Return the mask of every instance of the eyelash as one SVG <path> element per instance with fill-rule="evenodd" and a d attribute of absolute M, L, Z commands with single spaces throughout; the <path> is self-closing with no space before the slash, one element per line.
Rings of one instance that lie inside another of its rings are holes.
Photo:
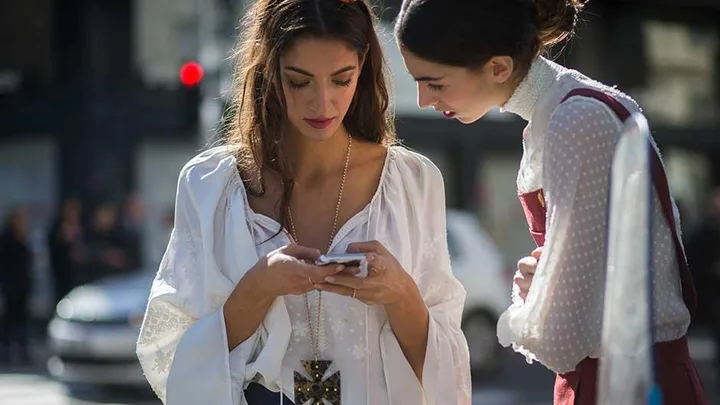
<path fill-rule="evenodd" d="M 294 89 L 299 89 L 304 87 L 310 82 L 298 83 L 292 81 L 288 81 L 289 86 Z"/>
<path fill-rule="evenodd" d="M 294 89 L 300 89 L 306 87 L 309 83 L 310 82 L 297 83 L 290 80 L 291 81 L 288 81 L 290 87 Z M 351 83 L 352 79 L 349 79 L 345 81 L 333 81 L 334 84 L 338 86 L 344 87 L 348 87 Z"/>
<path fill-rule="evenodd" d="M 433 84 L 432 83 L 428 83 L 427 85 L 429 90 L 432 91 L 438 92 L 442 91 L 445 87 L 446 86 Z"/>

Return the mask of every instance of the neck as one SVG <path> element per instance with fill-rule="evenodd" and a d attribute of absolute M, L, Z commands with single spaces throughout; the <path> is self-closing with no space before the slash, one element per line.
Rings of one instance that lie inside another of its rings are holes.
<path fill-rule="evenodd" d="M 500 108 L 504 109 L 506 105 L 511 98 L 515 93 L 519 86 L 524 81 L 527 74 L 523 75 L 515 75 L 502 85 L 500 92 L 502 96 L 502 103 L 499 104 Z"/>
<path fill-rule="evenodd" d="M 514 113 L 520 116 L 527 121 L 530 121 L 534 112 L 536 106 L 541 98 L 547 95 L 558 78 L 566 69 L 539 56 L 533 61 L 527 74 L 515 88 L 507 102 L 503 105 L 502 110 Z"/>
<path fill-rule="evenodd" d="M 328 139 L 320 141 L 309 139 L 301 134 L 297 134 L 290 137 L 288 151 L 295 176 L 295 181 L 302 184 L 310 184 L 334 174 L 342 171 L 346 163 L 346 155 L 349 139 L 349 133 L 341 126 L 336 133 Z"/>

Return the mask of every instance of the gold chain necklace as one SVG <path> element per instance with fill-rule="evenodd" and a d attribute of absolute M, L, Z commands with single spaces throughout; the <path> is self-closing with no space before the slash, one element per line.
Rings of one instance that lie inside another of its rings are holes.
<path fill-rule="evenodd" d="M 294 375 L 294 386 L 296 403 L 303 404 L 312 399 L 312 405 L 323 405 L 323 398 L 333 405 L 340 405 L 340 371 L 336 372 L 326 380 L 322 379 L 332 362 L 325 360 L 319 360 L 320 350 L 320 342 L 322 326 L 322 292 L 318 290 L 317 299 L 316 332 L 313 331 L 310 306 L 307 292 L 304 295 L 307 319 L 314 359 L 301 361 L 301 364 L 311 377 L 311 381 L 295 370 Z M 333 223 L 325 253 L 329 252 L 336 235 L 340 210 L 346 182 L 352 144 L 352 139 L 350 135 L 348 142 L 345 163 L 336 206 Z M 290 207 L 288 205 L 288 220 L 293 240 L 298 243 L 298 238 Z"/>

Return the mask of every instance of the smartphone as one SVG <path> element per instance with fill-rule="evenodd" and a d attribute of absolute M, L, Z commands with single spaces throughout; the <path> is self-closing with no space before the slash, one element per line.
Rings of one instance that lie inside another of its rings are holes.
<path fill-rule="evenodd" d="M 365 260 L 366 256 L 364 253 L 346 253 L 344 254 L 335 254 L 321 255 L 314 264 L 318 265 L 339 264 L 358 265 Z"/>
<path fill-rule="evenodd" d="M 355 277 L 367 277 L 367 272 L 366 255 L 363 253 L 345 253 L 343 254 L 334 254 L 322 255 L 316 260 L 315 264 L 319 266 L 334 264 L 341 264 L 358 267 L 361 271 Z"/>

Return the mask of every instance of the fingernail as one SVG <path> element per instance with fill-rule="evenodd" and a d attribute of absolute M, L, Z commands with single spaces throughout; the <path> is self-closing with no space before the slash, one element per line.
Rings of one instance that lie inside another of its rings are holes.
<path fill-rule="evenodd" d="M 374 261 L 375 259 L 375 255 L 371 253 L 366 256 L 366 257 L 368 261 Z"/>
<path fill-rule="evenodd" d="M 342 271 L 345 267 L 344 265 L 340 265 L 338 266 L 337 266 L 335 270 L 338 272 Z"/>
<path fill-rule="evenodd" d="M 327 282 L 333 282 L 336 280 L 332 277 L 326 277 L 325 280 Z"/>

